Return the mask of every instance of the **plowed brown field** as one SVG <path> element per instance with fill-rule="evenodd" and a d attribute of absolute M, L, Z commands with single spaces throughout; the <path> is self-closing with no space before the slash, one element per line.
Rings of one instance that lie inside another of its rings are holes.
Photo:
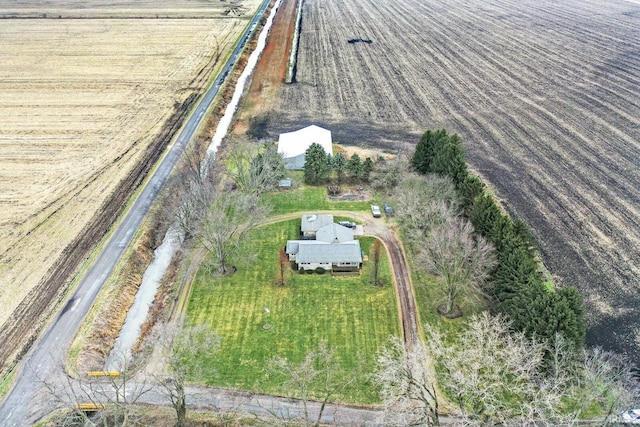
<path fill-rule="evenodd" d="M 245 27 L 260 0 L 219 2 L 199 1 L 148 1 L 18 1 L 0 5 L 0 340 L 0 372 L 13 361 L 15 351 L 37 331 L 55 301 L 66 289 L 72 274 L 107 230 L 168 144 L 217 65 Z M 248 16 L 238 17 L 226 10 L 229 5 L 243 5 Z M 19 337 L 23 342 L 15 342 L 8 336 Z"/>
<path fill-rule="evenodd" d="M 297 78 L 299 83 L 281 86 L 278 97 L 271 100 L 274 116 L 270 130 L 275 134 L 314 122 L 332 129 L 335 139 L 345 144 L 410 149 L 424 130 L 443 127 L 462 136 L 470 164 L 494 187 L 507 209 L 529 224 L 542 249 L 544 261 L 560 285 L 576 285 L 584 294 L 588 312 L 588 343 L 627 353 L 640 363 L 640 3 L 612 0 L 441 0 L 304 0 Z"/>

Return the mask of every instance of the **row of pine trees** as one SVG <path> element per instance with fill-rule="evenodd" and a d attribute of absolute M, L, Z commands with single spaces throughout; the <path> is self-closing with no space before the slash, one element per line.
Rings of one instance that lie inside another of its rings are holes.
<path fill-rule="evenodd" d="M 528 336 L 543 340 L 553 338 L 558 332 L 579 347 L 584 345 L 586 327 L 584 319 L 584 305 L 582 297 L 574 287 L 555 288 L 546 280 L 537 257 L 538 249 L 525 224 L 519 220 L 513 220 L 501 211 L 494 199 L 485 189 L 480 179 L 468 172 L 461 140 L 457 134 L 450 135 L 443 129 L 425 132 L 417 145 L 411 162 L 415 171 L 422 174 L 434 173 L 450 176 L 460 195 L 465 215 L 478 233 L 495 246 L 498 263 L 486 285 L 486 293 L 492 297 L 493 312 L 507 315 L 516 330 L 525 332 Z"/>

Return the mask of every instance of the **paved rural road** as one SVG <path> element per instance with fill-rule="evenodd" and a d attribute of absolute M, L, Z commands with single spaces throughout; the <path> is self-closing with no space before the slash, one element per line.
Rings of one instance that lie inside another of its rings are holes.
<path fill-rule="evenodd" d="M 243 48 L 264 12 L 270 0 L 265 0 L 256 14 L 213 85 L 209 88 L 190 117 L 173 145 L 147 183 L 129 211 L 79 285 L 77 289 L 50 326 L 46 333 L 35 343 L 24 359 L 18 371 L 15 385 L 0 407 L 0 425 L 4 427 L 30 425 L 48 412 L 53 404 L 52 397 L 43 387 L 43 380 L 52 383 L 62 381 L 64 356 L 75 334 L 103 285 L 132 239 L 135 233 L 198 127 L 210 105 L 239 56 Z"/>

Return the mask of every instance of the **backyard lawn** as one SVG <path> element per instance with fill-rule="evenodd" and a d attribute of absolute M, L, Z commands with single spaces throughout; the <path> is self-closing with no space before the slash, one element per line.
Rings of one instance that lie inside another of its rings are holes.
<path fill-rule="evenodd" d="M 299 211 L 302 209 L 310 211 L 317 210 L 330 210 L 335 209 L 353 211 L 369 211 L 372 201 L 343 201 L 335 202 L 327 200 L 327 190 L 325 187 L 311 186 L 303 186 L 281 192 L 274 192 L 266 194 L 264 198 L 273 208 L 273 214 L 276 215 Z"/>
<path fill-rule="evenodd" d="M 299 233 L 300 219 L 266 225 L 254 230 L 248 243 L 248 252 L 256 256 L 250 263 L 238 263 L 238 270 L 232 276 L 220 277 L 210 275 L 205 267 L 200 270 L 193 285 L 187 310 L 187 322 L 209 324 L 222 338 L 221 349 L 209 358 L 191 361 L 215 367 L 215 375 L 192 380 L 212 385 L 262 392 L 288 394 L 281 386 L 282 379 L 268 374 L 267 361 L 276 356 L 282 356 L 293 362 L 301 361 L 306 353 L 317 348 L 319 343 L 324 342 L 333 350 L 343 369 L 358 373 L 358 380 L 337 395 L 336 400 L 351 403 L 378 403 L 377 391 L 367 378 L 375 367 L 375 355 L 391 335 L 401 335 L 396 297 L 386 253 L 379 264 L 384 286 L 378 287 L 371 285 L 371 261 L 365 261 L 363 271 L 358 275 L 334 277 L 329 274 L 298 274 L 287 266 L 285 287 L 276 286 L 279 274 L 278 250 L 285 245 L 287 239 L 296 239 Z M 362 250 L 366 256 L 375 238 L 367 237 L 360 239 Z M 311 395 L 320 393 L 312 390 Z"/>

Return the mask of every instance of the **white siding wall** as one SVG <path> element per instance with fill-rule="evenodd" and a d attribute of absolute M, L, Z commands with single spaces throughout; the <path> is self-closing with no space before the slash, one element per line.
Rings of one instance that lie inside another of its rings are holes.
<path fill-rule="evenodd" d="M 298 269 L 310 270 L 314 270 L 319 267 L 321 267 L 328 271 L 332 270 L 332 264 L 330 263 L 302 263 L 298 264 Z"/>

